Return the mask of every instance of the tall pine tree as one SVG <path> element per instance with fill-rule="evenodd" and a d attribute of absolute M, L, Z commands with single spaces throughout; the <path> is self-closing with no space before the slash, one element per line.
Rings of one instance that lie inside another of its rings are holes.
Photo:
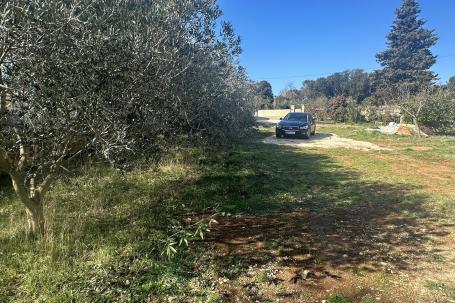
<path fill-rule="evenodd" d="M 455 92 L 455 76 L 452 76 L 449 80 L 447 84 L 447 87 L 449 91 L 454 92 Z"/>
<path fill-rule="evenodd" d="M 436 61 L 436 57 L 430 52 L 430 47 L 434 46 L 438 39 L 433 30 L 429 30 L 424 28 L 425 21 L 419 18 L 420 10 L 417 0 L 404 0 L 402 6 L 396 10 L 396 18 L 387 37 L 387 44 L 388 48 L 384 51 L 376 55 L 378 62 L 384 67 L 381 73 L 383 82 L 389 87 L 398 84 L 404 83 L 413 85 L 417 90 L 422 87 L 431 84 L 437 78 L 436 74 L 429 70 Z"/>

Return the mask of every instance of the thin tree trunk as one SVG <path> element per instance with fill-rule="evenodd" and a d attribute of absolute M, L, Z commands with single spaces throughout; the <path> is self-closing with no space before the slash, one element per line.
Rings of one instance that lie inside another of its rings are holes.
<path fill-rule="evenodd" d="M 6 91 L 2 89 L 0 91 L 0 113 L 5 112 L 6 110 L 7 105 L 6 98 Z"/>
<path fill-rule="evenodd" d="M 27 233 L 29 237 L 34 238 L 39 237 L 44 235 L 44 227 L 45 223 L 42 200 L 39 194 L 31 198 L 28 194 L 26 188 L 23 183 L 25 179 L 19 174 L 10 174 L 15 192 L 21 201 L 24 205 L 26 209 L 28 224 L 28 228 Z"/>
<path fill-rule="evenodd" d="M 6 111 L 7 103 L 6 101 L 7 97 L 6 91 L 4 88 L 0 88 L 0 113 L 4 112 Z M 0 65 L 0 84 L 3 85 L 3 72 L 2 74 L 3 65 Z"/>
<path fill-rule="evenodd" d="M 27 216 L 28 224 L 28 228 L 27 232 L 28 236 L 33 238 L 44 235 L 44 227 L 45 221 L 44 217 L 43 206 L 41 202 L 35 201 L 34 204 L 34 208 L 30 208 L 26 207 Z"/>
<path fill-rule="evenodd" d="M 417 134 L 420 138 L 421 135 L 420 128 L 418 121 L 419 120 L 415 117 L 413 117 L 413 121 Z"/>

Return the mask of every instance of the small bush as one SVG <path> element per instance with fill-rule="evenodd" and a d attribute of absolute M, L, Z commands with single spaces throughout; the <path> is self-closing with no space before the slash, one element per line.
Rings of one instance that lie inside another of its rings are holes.
<path fill-rule="evenodd" d="M 360 122 L 364 120 L 363 116 L 360 110 L 360 107 L 355 100 L 351 98 L 347 98 L 343 96 L 338 96 L 329 100 L 327 110 L 327 116 L 331 119 L 338 122 L 351 122 L 355 123 Z"/>
<path fill-rule="evenodd" d="M 385 110 L 383 115 L 381 116 L 383 124 L 388 124 L 391 122 L 399 123 L 400 121 L 400 115 L 388 110 Z"/>
<path fill-rule="evenodd" d="M 331 98 L 328 102 L 328 104 L 327 113 L 330 119 L 340 122 L 344 122 L 345 121 L 346 113 L 347 102 L 347 98 L 343 96 L 338 96 Z"/>
<path fill-rule="evenodd" d="M 313 100 L 312 100 L 305 104 L 305 111 L 312 113 L 313 117 L 318 120 L 322 121 L 330 119 L 330 118 L 327 113 L 328 103 L 328 99 L 324 97 L 319 97 Z"/>
<path fill-rule="evenodd" d="M 368 106 L 374 106 L 376 107 L 384 105 L 384 100 L 378 96 L 376 95 L 372 95 L 370 96 L 369 96 L 362 101 L 362 104 Z"/>
<path fill-rule="evenodd" d="M 350 101 L 349 99 L 346 108 L 346 110 L 345 121 L 354 123 L 358 123 L 363 121 L 365 120 L 361 112 L 360 107 L 357 103 L 356 101 L 351 99 Z"/>
<path fill-rule="evenodd" d="M 455 134 L 455 94 L 453 93 L 439 92 L 432 95 L 426 103 L 422 111 L 420 121 L 422 125 L 427 127 L 431 129 L 434 133 L 443 134 Z"/>

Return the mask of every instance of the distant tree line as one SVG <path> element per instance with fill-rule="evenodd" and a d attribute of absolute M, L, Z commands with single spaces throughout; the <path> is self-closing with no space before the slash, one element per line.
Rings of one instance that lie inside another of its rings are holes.
<path fill-rule="evenodd" d="M 372 83 L 369 74 L 360 69 L 335 73 L 327 77 L 322 77 L 315 80 L 305 80 L 300 90 L 300 92 L 304 100 L 312 100 L 322 96 L 328 99 L 337 96 L 348 96 L 360 102 L 367 97 L 371 95 L 372 91 Z"/>
<path fill-rule="evenodd" d="M 396 10 L 396 17 L 391 30 L 387 37 L 387 49 L 376 55 L 377 61 L 381 64 L 382 69 L 368 73 L 360 69 L 338 72 L 326 77 L 321 77 L 315 80 L 305 80 L 300 88 L 289 85 L 281 91 L 274 101 L 274 108 L 288 108 L 292 105 L 308 104 L 307 108 L 317 112 L 321 116 L 339 121 L 358 121 L 366 118 L 361 116 L 362 106 L 375 106 L 388 105 L 399 108 L 403 117 L 411 121 L 419 131 L 421 123 L 439 133 L 455 133 L 455 76 L 451 77 L 446 85 L 436 84 L 437 75 L 430 69 L 438 59 L 432 53 L 430 48 L 436 44 L 438 38 L 434 31 L 424 28 L 425 21 L 419 18 L 420 10 L 418 2 L 414 0 L 403 0 L 401 7 Z M 378 118 L 379 114 L 370 116 Z"/>
<path fill-rule="evenodd" d="M 326 77 L 321 77 L 315 80 L 305 80 L 300 88 L 290 85 L 284 88 L 275 99 L 274 108 L 287 108 L 291 105 L 297 105 L 314 102 L 321 99 L 328 100 L 338 96 L 342 96 L 351 98 L 357 102 L 360 103 L 366 98 L 372 95 L 374 86 L 373 80 L 370 74 L 360 69 L 354 69 L 356 70 L 351 70 L 335 73 Z"/>
<path fill-rule="evenodd" d="M 287 85 L 274 99 L 273 108 L 289 108 L 290 105 L 300 105 L 304 103 L 311 103 L 321 99 L 328 100 L 338 96 L 342 96 L 354 100 L 359 104 L 365 103 L 371 105 L 383 105 L 387 103 L 383 95 L 383 89 L 381 86 L 383 83 L 380 72 L 376 71 L 368 73 L 361 69 L 357 69 L 334 73 L 326 77 L 321 77 L 315 80 L 305 80 L 300 88 L 297 88 L 291 84 Z M 455 92 L 455 75 L 448 80 L 447 84 L 432 84 L 433 87 L 447 92 Z"/>

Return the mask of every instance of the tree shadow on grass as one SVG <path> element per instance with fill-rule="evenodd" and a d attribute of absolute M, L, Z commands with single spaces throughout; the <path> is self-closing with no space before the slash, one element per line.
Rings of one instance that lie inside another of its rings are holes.
<path fill-rule="evenodd" d="M 116 252 L 109 257 L 123 259 L 115 263 L 111 261 L 105 275 L 96 275 L 95 285 L 120 285 L 121 290 L 134 287 L 124 281 L 136 281 L 134 285 L 149 283 L 147 276 L 159 277 L 151 268 L 130 268 L 133 260 L 159 258 L 166 235 L 173 232 L 171 218 L 181 219 L 199 213 L 218 211 L 232 213 L 231 217 L 219 217 L 219 225 L 209 233 L 205 244 L 215 247 L 220 264 L 225 264 L 226 257 L 240 266 L 275 263 L 296 269 L 310 269 L 316 273 L 315 279 L 344 277 L 335 270 L 355 270 L 378 271 L 387 263 L 395 268 L 410 269 L 415 265 L 416 260 L 437 252 L 435 248 L 428 248 L 427 243 L 444 234 L 449 227 L 443 227 L 427 212 L 428 196 L 416 193 L 417 188 L 404 184 L 391 184 L 361 180 L 359 173 L 344 169 L 327 156 L 289 147 L 250 143 L 224 151 L 221 155 L 210 157 L 200 166 L 197 177 L 189 178 L 185 175 L 150 176 L 153 182 L 146 177 L 106 176 L 81 178 L 62 185 L 50 193 L 51 207 L 56 213 L 47 213 L 52 219 L 56 239 L 68 239 L 54 245 L 62 250 L 59 258 L 69 263 L 78 261 L 79 256 L 86 256 L 109 249 Z M 13 253 L 15 239 L 0 239 L 1 246 L 9 244 Z M 197 275 L 199 269 L 195 268 L 180 275 Z M 25 253 L 33 251 L 33 245 L 28 245 L 23 248 Z M 101 296 L 90 290 L 94 297 Z"/>
<path fill-rule="evenodd" d="M 416 186 L 363 180 L 358 172 L 348 170 L 340 166 L 327 156 L 284 146 L 264 148 L 258 145 L 256 150 L 241 150 L 235 155 L 231 173 L 215 173 L 202 178 L 199 185 L 210 190 L 210 196 L 216 196 L 222 201 L 223 209 L 240 213 L 229 217 L 220 217 L 219 223 L 206 242 L 216 248 L 220 264 L 225 267 L 225 256 L 242 258 L 245 266 L 266 264 L 276 262 L 282 266 L 315 272 L 314 280 L 330 277 L 337 279 L 342 277 L 331 272 L 362 270 L 372 272 L 388 270 L 412 270 L 418 261 L 440 252 L 433 241 L 448 234 L 448 227 L 434 218 L 429 210 L 430 196 L 419 192 Z M 247 196 L 240 196 L 241 192 L 247 192 Z"/>
<path fill-rule="evenodd" d="M 0 190 L 3 191 L 11 191 L 12 189 L 11 179 L 10 179 L 9 175 L 8 175 L 4 173 L 0 172 Z"/>
<path fill-rule="evenodd" d="M 169 231 L 169 216 L 172 212 L 179 219 L 191 213 L 215 211 L 233 213 L 232 217 L 220 218 L 220 223 L 208 237 L 228 255 L 240 255 L 248 257 L 254 264 L 279 259 L 283 265 L 307 267 L 322 264 L 343 269 L 364 266 L 366 270 L 378 270 L 383 262 L 387 262 L 398 268 L 408 268 L 414 258 L 423 258 L 430 253 L 426 244 L 435 237 L 446 235 L 447 227 L 435 221 L 427 210 L 429 199 L 428 195 L 416 193 L 417 188 L 409 185 L 363 181 L 357 172 L 347 170 L 336 163 L 328 156 L 290 147 L 267 145 L 259 143 L 241 145 L 226 152 L 215 161 L 201 166 L 200 176 L 189 181 L 184 175 L 152 184 L 142 183 L 133 178 L 115 177 L 82 187 L 78 182 L 73 184 L 76 194 L 68 196 L 64 190 L 50 199 L 56 200 L 53 207 L 59 208 L 52 217 L 54 231 L 66 229 L 67 234 L 77 229 L 79 241 L 88 241 L 126 243 L 133 241 L 145 241 L 150 243 L 145 249 L 151 249 L 160 240 L 151 231 L 155 230 L 162 236 Z"/>

